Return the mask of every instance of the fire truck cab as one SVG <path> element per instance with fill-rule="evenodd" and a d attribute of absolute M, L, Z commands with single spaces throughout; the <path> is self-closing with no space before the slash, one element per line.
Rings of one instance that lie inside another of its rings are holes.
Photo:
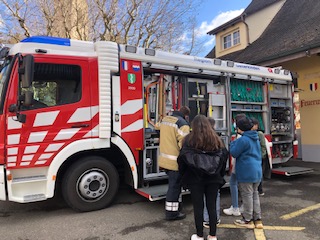
<path fill-rule="evenodd" d="M 145 49 L 106 41 L 90 42 L 51 37 L 30 37 L 8 48 L 2 48 L 0 56 L 3 60 L 0 77 L 0 199 L 23 203 L 45 200 L 54 196 L 57 188 L 61 189 L 65 201 L 72 208 L 78 211 L 92 211 L 109 206 L 116 195 L 121 182 L 129 184 L 140 194 L 151 200 L 156 200 L 165 197 L 167 176 L 157 163 L 159 151 L 159 134 L 154 125 L 172 111 L 177 110 L 183 105 L 189 106 L 191 111 L 190 121 L 197 113 L 212 117 L 216 120 L 216 129 L 221 135 L 227 146 L 235 132 L 234 125 L 235 114 L 242 113 L 257 118 L 269 144 L 269 156 L 274 165 L 286 162 L 297 154 L 297 143 L 294 132 L 293 97 L 292 77 L 289 71 L 277 68 L 269 68 L 239 63 L 164 52 L 152 49 Z"/>

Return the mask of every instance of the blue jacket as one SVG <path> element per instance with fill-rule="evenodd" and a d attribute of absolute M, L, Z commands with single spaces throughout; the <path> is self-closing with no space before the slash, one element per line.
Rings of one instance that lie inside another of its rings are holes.
<path fill-rule="evenodd" d="M 235 140 L 230 143 L 230 153 L 236 160 L 236 177 L 238 182 L 242 182 L 255 183 L 260 182 L 262 177 L 261 156 L 261 152 L 258 134 L 257 131 L 245 131 L 242 135 L 242 137 Z"/>

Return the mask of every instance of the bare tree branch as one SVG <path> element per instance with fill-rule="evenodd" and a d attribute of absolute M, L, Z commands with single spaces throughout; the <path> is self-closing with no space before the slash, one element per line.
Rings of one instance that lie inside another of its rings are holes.
<path fill-rule="evenodd" d="M 22 38 L 34 35 L 44 35 L 95 41 L 102 40 L 109 40 L 124 44 L 129 44 L 142 47 L 163 49 L 169 51 L 189 53 L 193 52 L 198 48 L 198 44 L 196 40 L 195 23 L 196 9 L 203 0 L 89 0 L 0 0 L 0 9 L 4 9 L 2 16 L 3 25 L 0 29 L 0 33 L 5 36 L 14 41 L 18 41 Z"/>

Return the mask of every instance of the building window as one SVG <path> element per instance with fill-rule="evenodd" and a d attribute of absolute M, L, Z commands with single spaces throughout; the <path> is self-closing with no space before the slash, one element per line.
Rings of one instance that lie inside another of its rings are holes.
<path fill-rule="evenodd" d="M 238 29 L 237 31 L 233 32 L 233 45 L 241 44 L 240 43 L 240 33 Z"/>
<path fill-rule="evenodd" d="M 238 44 L 240 44 L 240 34 L 239 30 L 237 30 L 229 34 L 224 36 L 223 39 L 223 48 L 226 49 Z"/>
<path fill-rule="evenodd" d="M 224 49 L 230 48 L 232 46 L 231 43 L 231 34 L 228 35 L 224 37 L 223 38 Z"/>

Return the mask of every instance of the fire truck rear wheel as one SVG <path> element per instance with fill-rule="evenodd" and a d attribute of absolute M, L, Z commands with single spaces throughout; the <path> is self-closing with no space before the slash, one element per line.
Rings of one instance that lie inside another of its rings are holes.
<path fill-rule="evenodd" d="M 88 157 L 85 157 L 70 166 L 63 178 L 62 183 L 62 195 L 67 204 L 73 209 L 77 211 L 84 212 L 97 210 L 105 208 L 111 204 L 118 191 L 119 185 L 119 176 L 117 171 L 113 164 L 101 157 L 95 156 Z"/>

